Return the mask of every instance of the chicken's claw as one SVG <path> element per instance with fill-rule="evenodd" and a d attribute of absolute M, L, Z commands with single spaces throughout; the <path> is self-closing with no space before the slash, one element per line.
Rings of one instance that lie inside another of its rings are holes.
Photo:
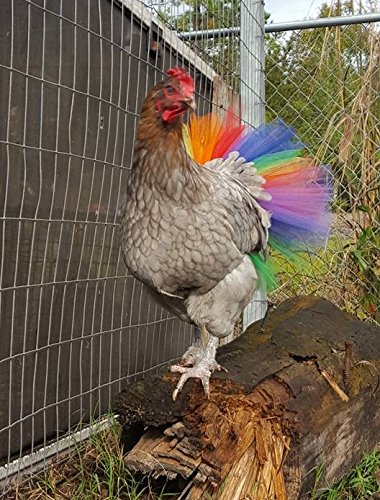
<path fill-rule="evenodd" d="M 190 367 L 178 365 L 173 365 L 171 368 L 171 372 L 180 373 L 182 374 L 172 395 L 173 402 L 175 401 L 179 393 L 182 389 L 184 385 L 189 378 L 200 378 L 206 397 L 209 398 L 210 396 L 210 377 L 213 371 L 227 371 L 224 367 L 220 365 L 213 359 L 212 363 L 200 363 L 197 365 Z"/>
<path fill-rule="evenodd" d="M 205 394 L 208 399 L 210 394 L 209 387 L 209 380 L 212 372 L 208 368 L 204 366 L 200 366 L 186 367 L 177 365 L 171 366 L 171 372 L 182 373 L 182 374 L 172 395 L 173 401 L 175 401 L 179 393 L 182 389 L 184 385 L 189 378 L 200 378 Z"/>

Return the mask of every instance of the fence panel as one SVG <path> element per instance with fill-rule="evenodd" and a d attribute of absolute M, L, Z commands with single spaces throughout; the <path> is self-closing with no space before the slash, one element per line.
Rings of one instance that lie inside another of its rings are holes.
<path fill-rule="evenodd" d="M 38 1 L 9 0 L 3 2 L 0 20 L 0 108 L 3 112 L 0 122 L 1 305 L 0 344 L 0 458 L 4 464 L 59 437 L 73 426 L 109 409 L 112 398 L 122 387 L 122 382 L 181 355 L 190 340 L 191 329 L 152 302 L 141 284 L 126 272 L 118 242 L 119 209 L 129 171 L 136 124 L 140 107 L 148 88 L 161 78 L 165 69 L 177 64 L 187 66 L 195 76 L 200 109 L 209 109 L 213 71 L 178 39 L 168 40 L 161 34 L 160 50 L 155 44 L 161 33 L 150 12 L 136 3 L 127 4 L 106 0 L 86 2 L 71 0 Z"/>

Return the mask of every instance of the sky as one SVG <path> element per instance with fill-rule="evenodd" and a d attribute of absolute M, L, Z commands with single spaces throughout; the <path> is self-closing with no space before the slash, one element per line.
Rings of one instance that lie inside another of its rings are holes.
<path fill-rule="evenodd" d="M 329 0 L 265 0 L 265 11 L 271 14 L 271 15 L 268 21 L 277 23 L 315 18 L 318 14 L 319 6 L 325 3 L 329 3 Z"/>

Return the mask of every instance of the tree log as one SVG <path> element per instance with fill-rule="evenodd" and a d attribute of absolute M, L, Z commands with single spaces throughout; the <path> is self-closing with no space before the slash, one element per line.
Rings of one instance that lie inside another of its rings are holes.
<path fill-rule="evenodd" d="M 360 460 L 362 453 L 373 449 L 380 441 L 379 384 L 380 362 L 380 329 L 362 322 L 343 312 L 326 300 L 310 296 L 288 300 L 269 314 L 265 320 L 254 324 L 240 337 L 219 349 L 217 359 L 229 372 L 214 374 L 211 381 L 211 398 L 206 400 L 198 380 L 189 380 L 175 403 L 171 397 L 178 375 L 166 373 L 134 382 L 116 398 L 114 407 L 123 425 L 127 465 L 133 469 L 172 481 L 183 491 L 181 498 L 194 499 L 305 499 L 314 486 L 317 465 L 321 464 L 322 477 L 318 486 L 334 482 Z"/>

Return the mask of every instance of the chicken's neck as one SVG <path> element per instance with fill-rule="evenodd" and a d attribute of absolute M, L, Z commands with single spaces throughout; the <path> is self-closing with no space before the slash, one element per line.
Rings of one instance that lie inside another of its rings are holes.
<path fill-rule="evenodd" d="M 133 168 L 140 170 L 149 170 L 153 175 L 155 173 L 169 177 L 175 171 L 192 169 L 193 162 L 187 153 L 183 141 L 183 121 L 181 116 L 176 119 L 172 124 L 165 124 L 157 113 L 154 106 L 144 106 L 142 112 L 138 127 L 134 151 Z"/>

